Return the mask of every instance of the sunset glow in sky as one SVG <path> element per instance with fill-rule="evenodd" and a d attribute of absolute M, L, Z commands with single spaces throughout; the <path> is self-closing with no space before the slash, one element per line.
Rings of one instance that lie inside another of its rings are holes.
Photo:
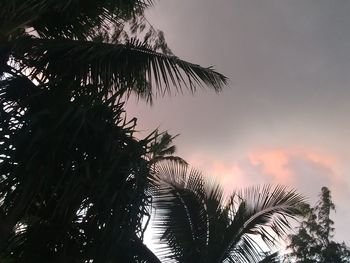
<path fill-rule="evenodd" d="M 218 95 L 209 90 L 200 90 L 193 96 L 186 92 L 182 95 L 174 93 L 171 97 L 158 98 L 152 107 L 142 102 L 129 101 L 127 113 L 129 117 L 138 117 L 139 129 L 147 133 L 158 127 L 173 134 L 180 134 L 175 143 L 178 148 L 178 154 L 207 175 L 217 178 L 223 183 L 226 191 L 258 184 L 286 184 L 305 194 L 313 204 L 322 186 L 326 186 L 331 189 L 338 212 L 334 216 L 337 240 L 350 243 L 347 227 L 350 217 L 350 133 L 350 0 L 217 0 L 161 0 L 149 11 L 149 20 L 158 28 L 164 31 L 168 44 L 175 54 L 181 58 L 205 66 L 213 66 L 230 79 L 229 86 Z"/>

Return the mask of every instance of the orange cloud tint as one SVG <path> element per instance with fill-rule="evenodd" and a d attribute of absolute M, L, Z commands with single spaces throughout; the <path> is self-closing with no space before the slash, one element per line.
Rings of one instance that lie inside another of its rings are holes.
<path fill-rule="evenodd" d="M 284 150 L 270 150 L 266 151 L 261 151 L 255 152 L 249 155 L 248 158 L 250 162 L 253 166 L 257 166 L 260 167 L 263 174 L 273 177 L 279 183 L 287 184 L 292 175 L 290 171 L 289 171 L 287 167 L 289 160 L 289 153 Z"/>
<path fill-rule="evenodd" d="M 245 156 L 240 157 L 239 160 L 218 161 L 214 156 L 206 155 L 194 155 L 187 161 L 197 167 L 198 167 L 207 174 L 216 178 L 221 181 L 227 191 L 238 188 L 245 187 L 249 185 L 262 184 L 266 183 L 290 185 L 299 188 L 305 189 L 306 184 L 312 184 L 314 180 L 316 184 L 324 184 L 330 187 L 341 188 L 343 179 L 339 174 L 337 157 L 329 154 L 311 149 L 299 148 L 280 148 L 260 149 L 251 151 Z"/>
<path fill-rule="evenodd" d="M 329 168 L 329 170 L 333 170 L 336 165 L 336 158 L 328 154 L 311 150 L 298 148 L 290 149 L 277 148 L 277 149 L 260 150 L 252 152 L 248 157 L 252 165 L 261 167 L 261 171 L 265 174 L 272 177 L 277 183 L 286 184 L 293 184 L 298 176 L 290 167 L 290 163 L 291 159 L 296 157 L 312 163 L 318 166 L 323 167 Z"/>

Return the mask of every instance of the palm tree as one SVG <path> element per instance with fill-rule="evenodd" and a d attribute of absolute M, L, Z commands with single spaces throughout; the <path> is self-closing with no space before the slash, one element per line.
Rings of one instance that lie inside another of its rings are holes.
<path fill-rule="evenodd" d="M 178 90 L 185 86 L 192 92 L 198 86 L 209 86 L 218 92 L 226 82 L 226 78 L 210 68 L 204 68 L 177 58 L 156 45 L 146 41 L 126 37 L 123 28 L 127 22 L 142 15 L 145 8 L 152 4 L 152 0 L 61 0 L 12 0 L 0 2 L 0 175 L 0 256 L 14 262 L 146 262 L 159 262 L 142 243 L 143 218 L 149 214 L 148 208 L 151 199 L 147 191 L 150 177 L 149 149 L 154 136 L 138 141 L 134 136 L 136 121 L 126 122 L 123 107 L 123 96 L 134 92 L 150 101 L 154 95 L 170 92 L 171 85 Z"/>
<path fill-rule="evenodd" d="M 142 41 L 135 38 L 122 38 L 120 32 L 127 21 L 136 16 L 142 16 L 143 11 L 152 2 L 148 0 L 110 0 L 102 1 L 88 0 L 84 1 L 72 0 L 55 1 L 51 0 L 14 0 L 0 2 L 0 42 L 1 72 L 13 75 L 25 72 L 30 79 L 43 82 L 50 81 L 74 80 L 93 85 L 108 92 L 116 92 L 123 93 L 132 91 L 151 100 L 154 94 L 170 92 L 171 85 L 180 90 L 183 85 L 193 92 L 198 86 L 207 85 L 218 92 L 226 82 L 226 78 L 210 68 L 204 68 L 180 59 L 175 56 L 158 52 L 159 45 L 150 45 L 147 41 L 149 37 Z"/>
<path fill-rule="evenodd" d="M 281 186 L 274 187 L 268 186 L 249 188 L 243 191 L 236 191 L 225 199 L 222 187 L 215 183 L 206 181 L 200 172 L 190 169 L 186 165 L 170 162 L 166 162 L 156 166 L 154 174 L 154 192 L 156 197 L 153 204 L 155 208 L 154 231 L 155 238 L 159 243 L 158 255 L 163 262 L 176 262 L 180 263 L 191 262 L 211 263 L 232 262 L 273 262 L 277 254 L 272 254 L 267 257 L 260 245 L 264 244 L 270 247 L 274 245 L 279 237 L 283 236 L 290 227 L 287 218 L 294 218 L 300 214 L 299 208 L 303 203 L 303 198 L 293 191 Z"/>
<path fill-rule="evenodd" d="M 171 161 L 186 165 L 187 163 L 185 160 L 178 156 L 175 156 L 176 148 L 176 147 L 173 143 L 173 141 L 178 135 L 173 136 L 167 132 L 168 131 L 159 133 L 159 132 L 160 131 L 156 130 L 154 132 L 149 135 L 149 136 L 153 138 L 151 144 L 149 148 L 149 152 L 148 156 L 149 162 L 153 165 L 160 162 L 167 160 L 167 161 Z"/>

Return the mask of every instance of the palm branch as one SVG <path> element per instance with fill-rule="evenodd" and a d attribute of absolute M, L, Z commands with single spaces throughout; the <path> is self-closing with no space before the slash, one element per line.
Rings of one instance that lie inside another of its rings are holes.
<path fill-rule="evenodd" d="M 261 263 L 276 263 L 280 262 L 279 260 L 279 256 L 277 252 L 273 253 L 266 255 L 266 257 L 260 261 L 258 262 Z"/>
<path fill-rule="evenodd" d="M 143 17 L 143 10 L 153 2 L 149 0 L 111 0 L 101 1 L 87 0 L 83 2 L 76 0 L 55 1 L 51 0 L 14 0 L 0 2 L 0 20 L 3 20 L 0 27 L 0 61 L 1 71 L 4 72 L 3 65 L 10 59 L 12 67 L 21 72 L 30 73 L 31 79 L 40 80 L 44 83 L 48 81 L 71 81 L 78 80 L 85 84 L 93 84 L 106 91 L 111 91 L 123 94 L 133 91 L 139 95 L 151 101 L 154 95 L 163 95 L 168 92 L 173 85 L 178 92 L 185 86 L 193 93 L 197 86 L 208 86 L 219 92 L 227 81 L 226 77 L 209 67 L 207 68 L 182 60 L 173 55 L 164 48 L 164 37 L 161 33 L 157 42 L 151 45 L 151 40 L 145 36 L 144 42 L 129 38 L 123 39 L 118 33 L 127 21 L 132 21 L 139 17 Z M 131 22 L 132 28 L 136 24 L 136 28 L 144 28 L 135 22 Z"/>
<path fill-rule="evenodd" d="M 194 92 L 197 86 L 210 86 L 216 91 L 220 91 L 227 81 L 226 77 L 210 68 L 204 68 L 196 64 L 190 63 L 173 56 L 155 52 L 148 44 L 134 41 L 124 44 L 101 43 L 66 39 L 51 40 L 32 37 L 26 37 L 12 43 L 12 57 L 20 66 L 22 70 L 31 71 L 31 77 L 40 77 L 44 83 L 47 79 L 51 81 L 63 79 L 79 80 L 85 84 L 91 84 L 99 86 L 105 90 L 113 90 L 122 93 L 133 91 L 142 96 L 152 100 L 153 93 L 163 95 L 168 92 L 173 85 L 179 92 L 183 86 Z M 154 85 L 156 90 L 151 89 Z"/>
<path fill-rule="evenodd" d="M 291 226 L 287 218 L 292 219 L 299 215 L 299 208 L 304 199 L 294 191 L 281 186 L 272 187 L 268 186 L 249 188 L 243 191 L 235 191 L 225 202 L 223 190 L 220 185 L 205 180 L 202 174 L 183 165 L 168 162 L 159 165 L 155 170 L 155 197 L 154 205 L 156 209 L 155 228 L 155 238 L 163 247 L 158 251 L 160 258 L 167 262 L 206 262 L 210 263 L 223 262 L 258 262 L 264 258 L 264 250 L 258 245 L 264 243 L 269 246 L 276 244 L 277 238 L 283 236 Z M 256 236 L 262 240 L 257 241 Z"/>
<path fill-rule="evenodd" d="M 47 38 L 58 37 L 67 37 L 72 38 L 85 39 L 90 36 L 93 30 L 97 27 L 106 26 L 117 21 L 129 19 L 138 14 L 142 13 L 145 8 L 152 4 L 152 0 L 107 0 L 103 1 L 89 0 L 80 1 L 78 0 L 64 0 L 60 1 L 52 0 L 13 0 L 9 1 L 0 1 L 0 36 L 6 37 L 19 29 L 32 28 L 39 36 Z"/>

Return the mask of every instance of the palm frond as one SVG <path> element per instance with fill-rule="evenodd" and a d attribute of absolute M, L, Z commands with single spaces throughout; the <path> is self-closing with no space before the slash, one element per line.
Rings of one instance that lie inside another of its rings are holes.
<path fill-rule="evenodd" d="M 13 0 L 9 1 L 1 1 L 0 6 L 0 35 L 7 36 L 19 28 L 23 29 L 32 28 L 40 36 L 48 38 L 57 37 L 64 37 L 86 39 L 96 27 L 105 26 L 118 20 L 122 19 L 126 20 L 131 18 L 138 13 L 141 14 L 146 7 L 152 4 L 153 0 L 121 0 L 117 1 L 113 0 L 100 1 L 88 0 L 83 1 L 75 0 L 63 0 L 59 1 L 53 0 Z"/>
<path fill-rule="evenodd" d="M 268 245 L 274 245 L 279 237 L 284 235 L 291 226 L 288 220 L 298 216 L 304 199 L 293 190 L 289 190 L 285 187 L 279 186 L 274 187 L 268 186 L 249 188 L 243 191 L 234 192 L 225 202 L 223 191 L 220 185 L 205 180 L 200 172 L 192 173 L 188 166 L 165 162 L 155 169 L 156 191 L 155 206 L 157 210 L 156 221 L 156 237 L 163 238 L 165 245 L 160 252 L 164 259 L 174 259 L 178 262 L 237 262 L 242 263 L 259 262 L 266 257 L 264 249 L 260 246 L 261 240 Z M 261 262 L 273 258 L 273 254 Z M 194 242 L 194 237 L 199 238 Z"/>
<path fill-rule="evenodd" d="M 12 33 L 19 29 L 23 29 L 30 26 L 28 25 L 38 18 L 41 13 L 48 8 L 47 3 L 49 1 L 41 0 L 29 0 L 25 1 L 21 0 L 14 0 L 10 1 L 0 1 L 0 33 L 1 37 L 6 39 Z"/>
<path fill-rule="evenodd" d="M 264 259 L 263 259 L 258 263 L 278 263 L 279 261 L 279 254 L 277 252 L 270 254 L 266 255 Z"/>
<path fill-rule="evenodd" d="M 186 165 L 187 163 L 185 160 L 178 156 L 174 155 L 176 151 L 176 147 L 173 143 L 173 141 L 178 135 L 173 136 L 171 135 L 167 132 L 163 132 L 159 133 L 159 132 L 160 131 L 156 130 L 153 132 L 146 138 L 145 139 L 150 141 L 148 150 L 149 152 L 148 156 L 147 156 L 151 164 L 158 163 L 165 160 L 175 162 L 177 162 L 181 164 Z"/>
<path fill-rule="evenodd" d="M 154 237 L 162 246 L 157 253 L 164 262 L 171 262 L 176 259 L 176 262 L 203 262 L 204 249 L 207 244 L 207 220 L 204 203 L 200 201 L 204 198 L 197 196 L 203 194 L 203 180 L 201 176 L 197 171 L 187 169 L 187 166 L 171 162 L 165 162 L 158 165 L 156 178 L 158 178 L 154 204 L 156 210 L 154 222 L 155 235 Z"/>
<path fill-rule="evenodd" d="M 260 237 L 268 245 L 274 245 L 279 237 L 285 235 L 287 230 L 292 228 L 288 219 L 294 219 L 301 214 L 300 208 L 304 202 L 304 198 L 293 190 L 289 190 L 285 187 L 281 186 L 272 187 L 267 185 L 262 187 L 255 187 L 249 188 L 239 193 L 235 193 L 233 196 L 238 198 L 235 205 L 232 201 L 230 205 L 235 211 L 232 221 L 225 234 L 226 246 L 225 254 L 233 253 L 237 246 L 252 247 L 252 249 L 245 249 L 250 257 L 257 257 L 261 252 L 250 245 L 252 241 L 248 235 L 255 235 Z"/>
<path fill-rule="evenodd" d="M 65 78 L 79 80 L 86 84 L 100 85 L 108 88 L 112 86 L 115 91 L 123 92 L 132 91 L 147 97 L 150 101 L 154 95 L 163 95 L 170 92 L 173 85 L 177 91 L 182 91 L 183 86 L 194 92 L 197 86 L 203 87 L 208 86 L 212 88 L 216 91 L 220 91 L 227 82 L 226 77 L 210 68 L 204 68 L 198 65 L 187 62 L 176 57 L 162 54 L 154 51 L 145 43 L 141 43 L 136 41 L 132 41 L 126 44 L 118 44 L 100 43 L 65 39 L 55 40 L 41 39 L 30 37 L 14 43 L 12 52 L 12 56 L 25 68 L 32 69 L 32 76 L 41 76 L 45 78 L 50 77 L 51 80 Z M 156 90 L 152 90 L 155 85 Z"/>
<path fill-rule="evenodd" d="M 133 242 L 132 240 L 133 254 L 137 256 L 138 261 L 136 262 L 151 263 L 161 263 L 160 259 L 139 239 L 136 238 Z"/>
<path fill-rule="evenodd" d="M 0 86 L 1 159 L 0 168 L 2 176 L 0 182 L 0 218 L 1 228 L 0 245 L 6 244 L 5 248 L 1 245 L 0 253 L 4 253 L 16 262 L 40 262 L 44 254 L 54 258 L 62 254 L 70 257 L 65 262 L 79 261 L 84 262 L 94 258 L 99 262 L 106 262 L 118 252 L 129 256 L 133 255 L 132 244 L 123 244 L 132 236 L 139 235 L 143 230 L 142 218 L 148 215 L 150 199 L 146 191 L 149 181 L 149 170 L 147 162 L 144 158 L 146 147 L 143 141 L 136 140 L 132 135 L 135 127 L 133 122 L 129 123 L 123 119 L 123 103 L 111 106 L 100 98 L 85 93 L 78 82 L 73 90 L 73 83 L 62 83 L 58 86 L 50 82 L 45 86 L 35 85 L 27 79 L 14 76 L 1 81 Z M 16 224 L 26 225 L 26 230 L 21 232 L 14 231 Z M 81 92 L 74 96 L 70 95 L 72 90 Z M 129 250 L 123 250 L 126 246 Z M 6 215 L 4 220 L 2 214 Z"/>

